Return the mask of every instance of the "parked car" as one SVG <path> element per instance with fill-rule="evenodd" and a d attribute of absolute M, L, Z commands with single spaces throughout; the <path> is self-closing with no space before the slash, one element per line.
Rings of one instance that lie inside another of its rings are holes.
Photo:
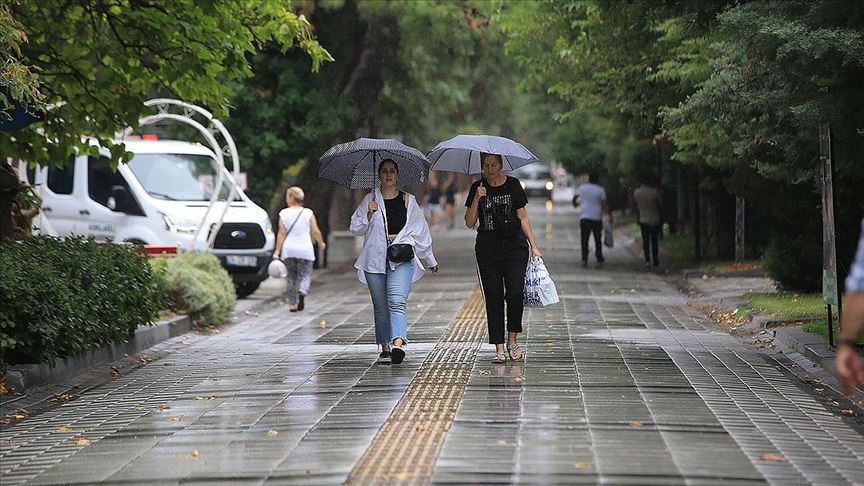
<path fill-rule="evenodd" d="M 544 197 L 551 200 L 554 187 L 553 179 L 550 168 L 542 164 L 529 164 L 513 171 L 511 175 L 519 179 L 528 197 Z"/>
<path fill-rule="evenodd" d="M 237 188 L 231 202 L 227 201 L 231 186 L 225 180 L 219 189 L 217 202 L 208 215 L 204 230 L 198 231 L 214 190 L 218 166 L 214 153 L 200 144 L 178 141 L 126 140 L 126 148 L 135 155 L 127 164 L 121 164 L 115 172 L 110 167 L 107 149 L 100 149 L 100 157 L 81 155 L 70 158 L 63 168 L 52 166 L 26 170 L 26 179 L 37 188 L 42 199 L 42 214 L 48 221 L 33 220 L 37 231 L 48 233 L 48 224 L 58 236 L 81 235 L 107 241 L 141 244 L 177 244 L 183 249 L 213 251 L 234 280 L 238 296 L 244 297 L 255 291 L 263 280 L 268 277 L 267 270 L 275 244 L 275 236 L 267 213 Z M 206 243 L 227 203 L 228 207 L 211 250 Z"/>

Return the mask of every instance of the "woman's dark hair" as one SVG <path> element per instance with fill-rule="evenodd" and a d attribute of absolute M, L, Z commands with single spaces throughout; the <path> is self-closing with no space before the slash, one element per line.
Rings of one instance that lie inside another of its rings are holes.
<path fill-rule="evenodd" d="M 482 165 L 483 159 L 487 156 L 492 156 L 496 158 L 499 164 L 502 168 L 503 170 L 503 159 L 501 155 L 497 154 L 482 152 L 480 153 L 480 157 L 481 167 Z"/>
<path fill-rule="evenodd" d="M 397 174 L 399 174 L 399 169 L 398 165 L 393 159 L 387 158 L 382 160 L 379 164 L 378 171 L 380 174 L 381 168 L 385 163 L 392 163 L 395 169 Z"/>

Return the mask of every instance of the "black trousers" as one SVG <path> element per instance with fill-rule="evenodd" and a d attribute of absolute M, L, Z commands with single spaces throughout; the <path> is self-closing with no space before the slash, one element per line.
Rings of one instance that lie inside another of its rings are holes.
<path fill-rule="evenodd" d="M 589 237 L 593 232 L 595 247 L 595 253 L 597 262 L 604 262 L 602 251 L 602 233 L 603 225 L 601 220 L 582 219 L 580 221 L 581 245 L 581 254 L 583 263 L 587 263 L 588 259 L 588 249 Z"/>
<path fill-rule="evenodd" d="M 646 263 L 653 263 L 654 267 L 659 265 L 659 237 L 661 230 L 661 225 L 652 225 L 640 223 L 641 232 L 643 244 L 643 252 Z"/>
<path fill-rule="evenodd" d="M 522 333 L 522 319 L 524 308 L 524 283 L 529 252 L 527 247 L 508 248 L 482 245 L 479 238 L 475 249 L 482 290 L 484 295 L 490 344 L 505 344 L 505 301 L 506 303 L 506 331 Z"/>

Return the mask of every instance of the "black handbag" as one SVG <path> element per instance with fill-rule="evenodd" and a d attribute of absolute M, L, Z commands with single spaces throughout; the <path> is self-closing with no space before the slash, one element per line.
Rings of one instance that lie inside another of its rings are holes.
<path fill-rule="evenodd" d="M 397 263 L 401 263 L 413 260 L 414 256 L 414 250 L 412 245 L 408 244 L 389 244 L 387 251 L 388 259 L 392 262 Z"/>
<path fill-rule="evenodd" d="M 387 256 L 388 260 L 395 263 L 404 263 L 413 260 L 414 256 L 414 250 L 413 245 L 407 244 L 390 244 L 388 239 Z M 382 216 L 384 216 L 385 236 L 386 238 L 387 230 L 386 216 L 382 210 Z"/>

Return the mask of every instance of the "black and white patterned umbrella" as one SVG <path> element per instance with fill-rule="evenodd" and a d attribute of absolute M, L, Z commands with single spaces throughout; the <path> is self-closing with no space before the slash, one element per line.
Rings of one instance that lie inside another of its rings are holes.
<path fill-rule="evenodd" d="M 322 155 L 319 160 L 318 176 L 351 189 L 371 189 L 378 185 L 377 169 L 383 159 L 392 159 L 398 165 L 399 175 L 397 186 L 402 188 L 426 181 L 431 164 L 423 153 L 394 139 L 380 139 L 360 138 L 353 141 L 333 146 Z"/>

